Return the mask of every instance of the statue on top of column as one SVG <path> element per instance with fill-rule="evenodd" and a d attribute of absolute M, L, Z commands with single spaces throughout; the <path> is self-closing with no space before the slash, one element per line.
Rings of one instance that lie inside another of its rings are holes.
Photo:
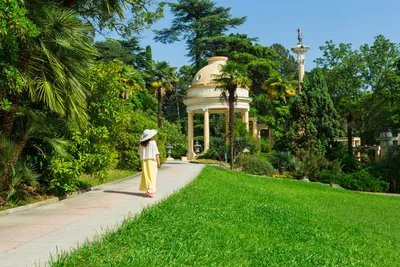
<path fill-rule="evenodd" d="M 304 43 L 302 42 L 303 36 L 302 32 L 299 27 L 297 31 L 298 33 L 298 38 L 299 44 L 300 44 Z"/>

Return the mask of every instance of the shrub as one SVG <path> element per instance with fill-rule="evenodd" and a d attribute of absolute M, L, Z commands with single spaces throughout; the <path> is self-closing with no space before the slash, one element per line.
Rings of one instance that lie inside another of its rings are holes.
<path fill-rule="evenodd" d="M 205 153 L 198 156 L 197 159 L 206 159 L 217 160 L 221 160 L 217 155 L 214 150 L 210 148 L 210 149 L 205 152 Z"/>
<path fill-rule="evenodd" d="M 234 139 L 234 146 L 233 153 L 234 155 L 233 164 L 239 156 L 245 151 L 250 152 L 252 144 L 247 136 L 235 136 Z"/>
<path fill-rule="evenodd" d="M 260 157 L 253 155 L 249 155 L 248 153 L 240 155 L 236 161 L 236 167 L 240 168 L 245 172 L 250 174 L 259 175 L 272 176 L 274 173 L 274 169 L 270 163 L 264 159 Z"/>
<path fill-rule="evenodd" d="M 296 167 L 296 164 L 294 158 L 290 152 L 288 151 L 273 151 L 270 155 L 269 160 L 273 166 L 278 172 L 280 175 L 284 172 L 290 171 L 294 171 Z"/>
<path fill-rule="evenodd" d="M 270 146 L 269 139 L 265 138 L 261 138 L 261 148 L 260 146 L 261 152 L 262 152 L 266 153 L 270 151 L 269 148 L 270 150 Z"/>
<path fill-rule="evenodd" d="M 321 170 L 317 175 L 317 180 L 322 183 L 332 184 L 333 183 L 339 183 L 336 181 L 340 181 L 342 178 L 344 174 L 340 172 L 333 171 L 327 170 Z"/>
<path fill-rule="evenodd" d="M 319 181 L 320 177 L 320 174 L 322 171 L 341 172 L 341 168 L 339 160 L 330 161 L 321 154 L 317 153 L 309 153 L 304 155 L 303 156 L 303 160 L 300 162 L 298 171 L 293 175 L 298 179 L 307 178 L 311 181 Z"/>
<path fill-rule="evenodd" d="M 226 139 L 223 137 L 211 137 L 210 142 L 210 149 L 207 151 L 206 155 L 211 159 L 221 160 L 225 161 L 225 159 L 228 149 L 227 151 Z"/>
<path fill-rule="evenodd" d="M 173 146 L 171 156 L 173 158 L 179 158 L 187 153 L 187 142 L 188 144 L 187 138 L 182 132 L 180 124 L 176 123 L 172 123 L 165 120 L 163 124 L 163 130 L 166 134 L 166 144 L 169 145 Z"/>
<path fill-rule="evenodd" d="M 341 159 L 342 169 L 343 172 L 348 173 L 355 172 L 358 168 L 357 160 L 356 159 L 354 155 L 349 155 L 347 152 L 346 155 Z"/>
<path fill-rule="evenodd" d="M 118 169 L 133 170 L 137 171 L 140 170 L 141 166 L 140 160 L 138 152 L 139 144 L 139 140 L 142 134 L 145 129 L 156 129 L 157 127 L 155 120 L 152 120 L 150 116 L 142 111 L 136 110 L 127 110 L 125 114 L 123 122 L 117 141 L 118 161 Z M 159 131 L 155 138 L 160 154 L 160 160 L 163 162 L 166 156 L 164 144 L 165 137 L 165 133 Z"/>
<path fill-rule="evenodd" d="M 55 157 L 50 160 L 45 177 L 45 181 L 47 185 L 46 189 L 48 192 L 57 196 L 62 195 L 76 191 L 79 187 L 79 183 L 78 179 L 82 173 L 83 168 L 82 163 L 76 160 L 68 161 L 70 160 L 65 160 Z"/>
<path fill-rule="evenodd" d="M 350 155 L 348 151 L 348 150 L 343 147 L 343 144 L 339 144 L 335 143 L 332 149 L 331 147 L 327 153 L 327 158 L 332 161 L 335 160 L 339 160 L 341 163 L 342 171 L 346 173 L 350 173 L 354 172 L 358 170 L 359 164 L 356 159 L 354 155 Z"/>
<path fill-rule="evenodd" d="M 389 183 L 384 181 L 379 178 L 374 177 L 371 173 L 368 172 L 368 169 L 362 169 L 360 171 L 342 176 L 337 178 L 336 182 L 346 189 L 361 191 L 380 192 L 384 192 L 388 191 L 389 187 Z"/>
<path fill-rule="evenodd" d="M 400 190 L 400 183 L 399 185 L 400 179 L 400 146 L 394 146 L 389 149 L 388 153 L 381 162 L 380 166 L 381 172 L 385 172 L 383 176 L 385 180 L 391 183 L 391 191 L 394 192 L 399 192 Z"/>

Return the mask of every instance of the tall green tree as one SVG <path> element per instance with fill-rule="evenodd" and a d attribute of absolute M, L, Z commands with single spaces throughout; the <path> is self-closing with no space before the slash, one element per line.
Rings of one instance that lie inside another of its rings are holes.
<path fill-rule="evenodd" d="M 228 103 L 229 119 L 229 133 L 230 155 L 230 159 L 231 169 L 233 169 L 234 159 L 234 109 L 236 98 L 237 98 L 236 91 L 239 88 L 249 88 L 252 82 L 247 76 L 247 71 L 246 67 L 237 63 L 228 60 L 227 64 L 222 67 L 221 74 L 214 77 L 217 84 L 217 88 L 222 89 L 221 100 Z"/>
<path fill-rule="evenodd" d="M 155 40 L 164 43 L 172 43 L 178 41 L 185 40 L 188 51 L 188 55 L 191 59 L 196 69 L 200 69 L 204 63 L 205 57 L 201 44 L 209 38 L 224 35 L 228 30 L 236 27 L 244 23 L 247 17 L 238 18 L 232 17 L 230 13 L 230 8 L 217 7 L 215 2 L 208 0 L 180 0 L 175 3 L 168 3 L 175 18 L 173 19 L 171 27 L 160 30 L 156 30 Z"/>
<path fill-rule="evenodd" d="M 398 67 L 400 60 L 400 45 L 392 42 L 388 39 L 381 35 L 378 35 L 371 46 L 367 44 L 360 47 L 360 51 L 363 59 L 364 66 L 362 74 L 364 88 L 372 93 L 369 97 L 365 98 L 366 102 L 364 103 L 363 138 L 371 143 L 375 141 L 375 137 L 382 129 L 387 127 L 396 129 L 400 128 L 400 124 L 395 120 L 398 116 L 399 90 L 399 84 Z"/>
<path fill-rule="evenodd" d="M 186 122 L 185 124 L 187 118 L 186 107 L 183 102 L 186 98 L 187 90 L 191 84 L 194 74 L 193 75 L 194 69 L 192 66 L 182 66 L 179 70 L 177 74 L 179 81 L 176 85 L 171 91 L 167 91 L 165 97 L 164 96 L 163 111 L 166 119 L 171 122 L 176 122 L 180 123 L 183 129 L 188 126 Z"/>
<path fill-rule="evenodd" d="M 107 40 L 95 43 L 94 45 L 99 53 L 99 56 L 95 59 L 104 61 L 109 62 L 115 59 L 117 59 L 125 63 L 134 67 L 139 70 L 146 70 L 146 54 L 145 50 L 141 47 L 137 38 L 131 38 L 128 40 L 119 40 L 108 38 Z"/>
<path fill-rule="evenodd" d="M 279 73 L 283 76 L 287 76 L 287 75 L 296 77 L 297 79 L 298 71 L 298 67 L 296 59 L 294 57 L 289 50 L 284 47 L 283 45 L 276 43 L 274 43 L 271 47 L 276 53 L 279 56 L 273 59 L 278 62 L 279 62 Z"/>
<path fill-rule="evenodd" d="M 280 144 L 283 148 L 285 146 L 297 154 L 301 158 L 308 154 L 325 155 L 329 148 L 334 142 L 334 138 L 341 135 L 341 131 L 339 121 L 339 117 L 330 97 L 322 71 L 319 69 L 315 69 L 306 74 L 303 84 L 304 91 L 296 97 L 290 109 L 290 116 L 287 118 L 285 127 L 286 133 L 286 139 L 282 139 Z"/>
<path fill-rule="evenodd" d="M 154 23 L 157 20 L 163 16 L 163 3 L 157 4 L 157 2 L 153 0 L 76 0 L 31 0 L 25 1 L 28 5 L 29 9 L 33 11 L 41 6 L 49 4 L 57 4 L 57 5 L 77 12 L 82 20 L 91 25 L 93 30 L 101 32 L 108 30 L 113 30 L 123 37 L 128 37 L 137 34 Z"/>
<path fill-rule="evenodd" d="M 352 141 L 353 139 L 353 131 L 361 121 L 362 107 L 362 96 L 363 92 L 362 87 L 362 80 L 363 63 L 361 54 L 357 50 L 353 50 L 350 44 L 339 44 L 337 47 L 332 41 L 328 41 L 325 46 L 321 46 L 320 48 L 323 53 L 323 57 L 316 59 L 317 66 L 322 69 L 328 88 L 331 98 L 340 116 L 345 119 L 345 121 L 347 127 L 348 147 L 348 151 L 351 156 L 353 153 Z"/>
<path fill-rule="evenodd" d="M 166 91 L 172 90 L 176 85 L 179 80 L 176 71 L 177 67 L 171 67 L 166 61 L 162 61 L 154 64 L 152 71 L 147 75 L 151 75 L 150 76 L 151 81 L 152 79 L 151 88 L 155 93 L 157 97 L 158 103 L 158 127 L 162 129 L 162 124 L 163 102 L 163 97 Z"/>

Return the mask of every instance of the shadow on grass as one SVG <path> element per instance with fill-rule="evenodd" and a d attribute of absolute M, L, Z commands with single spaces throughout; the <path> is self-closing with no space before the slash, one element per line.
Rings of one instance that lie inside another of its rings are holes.
<path fill-rule="evenodd" d="M 109 193 L 113 193 L 122 194 L 136 196 L 143 197 L 147 197 L 145 193 L 128 192 L 124 191 L 119 191 L 109 190 L 105 190 L 102 192 Z"/>

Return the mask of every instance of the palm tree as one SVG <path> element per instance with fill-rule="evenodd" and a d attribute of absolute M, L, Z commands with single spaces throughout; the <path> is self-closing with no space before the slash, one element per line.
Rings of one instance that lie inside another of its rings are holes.
<path fill-rule="evenodd" d="M 32 20 L 40 29 L 40 34 L 37 38 L 26 43 L 21 52 L 21 69 L 22 75 L 27 85 L 25 90 L 34 102 L 39 102 L 43 103 L 51 110 L 62 116 L 67 116 L 73 121 L 83 124 L 87 121 L 86 108 L 86 104 L 87 88 L 89 88 L 88 77 L 88 72 L 93 64 L 93 59 L 97 54 L 96 49 L 89 43 L 89 34 L 92 29 L 88 25 L 84 24 L 78 19 L 77 14 L 69 9 L 62 8 L 50 5 L 51 6 L 45 6 L 39 11 L 34 12 L 32 16 Z"/>
<path fill-rule="evenodd" d="M 20 40 L 20 47 L 17 67 L 20 80 L 22 80 L 24 86 L 20 89 L 11 87 L 6 96 L 11 102 L 10 111 L 1 113 L 2 129 L 4 134 L 10 135 L 15 114 L 21 99 L 42 105 L 61 116 L 67 116 L 70 122 L 83 125 L 87 122 L 86 107 L 86 100 L 88 84 L 88 72 L 97 53 L 94 47 L 90 44 L 88 35 L 91 28 L 81 22 L 74 11 L 52 5 L 46 5 L 31 11 L 30 18 L 40 31 L 39 36 Z"/>
<path fill-rule="evenodd" d="M 4 147 L 0 146 L 0 157 L 3 161 L 0 165 L 0 177 L 3 183 L 3 190 L 10 190 L 12 171 L 24 157 L 23 152 L 32 140 L 38 139 L 45 140 L 56 145 L 50 137 L 54 136 L 53 131 L 47 130 L 43 126 L 47 119 L 45 116 L 33 116 L 37 110 L 41 110 L 68 118 L 69 123 L 83 126 L 87 123 L 86 105 L 87 87 L 89 89 L 88 76 L 96 51 L 89 42 L 89 33 L 91 28 L 81 22 L 75 12 L 52 4 L 35 5 L 29 14 L 29 18 L 40 31 L 37 35 L 19 39 L 17 44 L 19 48 L 17 64 L 13 67 L 18 70 L 17 74 L 22 86 L 18 88 L 9 84 L 3 87 L 4 98 L 11 102 L 8 110 L 1 110 L 0 115 L 0 136 L 6 145 Z"/>
<path fill-rule="evenodd" d="M 144 89 L 145 87 L 142 76 L 133 66 L 128 65 L 124 64 L 123 67 L 120 80 L 123 84 L 124 88 L 123 92 L 121 92 L 121 96 L 123 99 L 127 99 L 131 96 L 134 91 L 140 91 Z"/>
<path fill-rule="evenodd" d="M 150 74 L 152 82 L 151 83 L 151 88 L 157 96 L 158 104 L 158 128 L 162 128 L 162 104 L 163 97 L 166 91 L 171 91 L 179 80 L 176 71 L 177 67 L 171 67 L 166 61 L 162 61 L 154 64 Z"/>
<path fill-rule="evenodd" d="M 223 91 L 220 96 L 221 101 L 228 103 L 229 109 L 229 135 L 230 153 L 230 157 L 231 169 L 233 169 L 234 151 L 234 105 L 237 97 L 236 93 L 236 89 L 242 87 L 247 88 L 251 86 L 252 82 L 247 76 L 247 71 L 245 66 L 230 61 L 222 67 L 221 74 L 215 75 L 214 79 L 217 84 L 217 88 Z"/>
<path fill-rule="evenodd" d="M 283 77 L 277 72 L 273 72 L 270 77 L 270 78 L 263 82 L 262 89 L 266 90 L 267 92 L 268 97 L 270 100 L 274 100 L 278 98 L 282 98 L 285 103 L 287 103 L 287 98 L 291 97 L 296 95 L 296 88 L 298 87 L 298 83 L 297 81 L 292 79 L 292 77 Z"/>

